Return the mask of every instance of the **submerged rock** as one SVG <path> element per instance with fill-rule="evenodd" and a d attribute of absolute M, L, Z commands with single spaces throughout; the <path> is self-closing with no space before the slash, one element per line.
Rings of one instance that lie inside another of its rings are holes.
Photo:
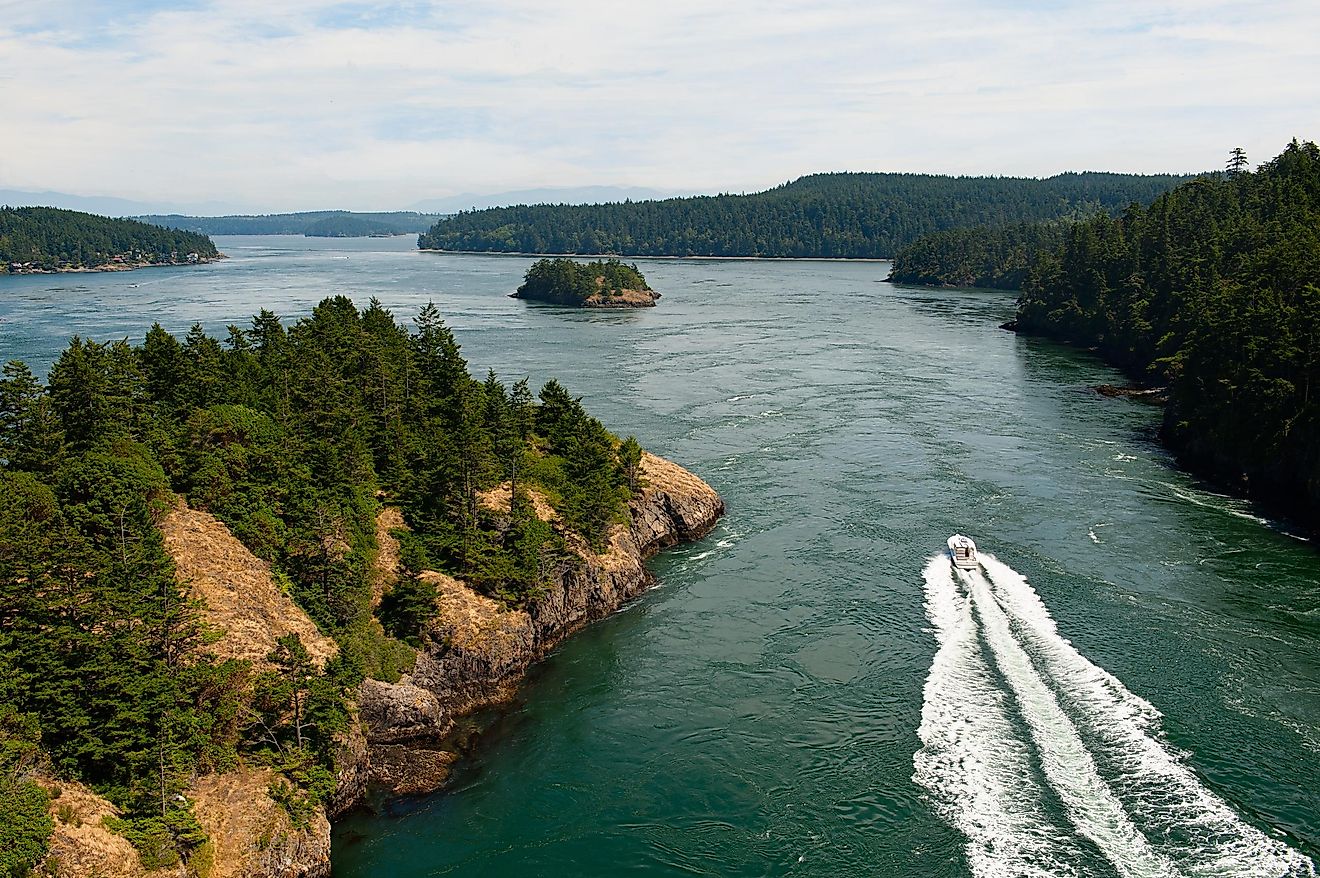
<path fill-rule="evenodd" d="M 1154 404 L 1163 404 L 1167 402 L 1167 388 L 1146 388 L 1127 386 L 1127 387 L 1108 384 L 1101 384 L 1091 388 L 1099 395 L 1111 398 L 1124 398 Z"/>

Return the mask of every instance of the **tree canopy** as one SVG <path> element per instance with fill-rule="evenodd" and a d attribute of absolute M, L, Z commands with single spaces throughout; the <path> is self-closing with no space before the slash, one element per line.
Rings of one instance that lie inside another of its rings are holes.
<path fill-rule="evenodd" d="M 954 227 L 1045 220 L 1093 210 L 1119 210 L 1133 200 L 1146 202 L 1187 178 L 1173 175 L 1142 176 L 1104 173 L 1068 173 L 1044 179 L 939 176 L 912 174 L 838 173 L 807 176 L 761 193 L 590 205 L 525 205 L 464 212 L 439 221 L 418 239 L 422 249 L 645 256 L 719 256 L 887 258 L 922 235 Z"/>
<path fill-rule="evenodd" d="M 576 561 L 567 539 L 602 549 L 636 482 L 637 443 L 618 441 L 559 382 L 547 382 L 536 399 L 524 379 L 508 388 L 493 373 L 481 382 L 470 375 L 456 340 L 433 305 L 421 310 L 409 331 L 374 300 L 364 310 L 337 296 L 289 327 L 267 310 L 219 340 L 195 326 L 182 340 L 154 325 L 139 344 L 72 339 L 43 385 L 21 361 L 5 365 L 0 391 L 0 758 L 9 740 L 40 741 L 55 773 L 89 783 L 123 809 L 118 829 L 135 843 L 147 865 L 169 865 L 187 857 L 203 837 L 185 796 L 191 777 L 247 761 L 269 764 L 283 775 L 276 796 L 298 820 L 334 789 L 332 739 L 347 723 L 345 696 L 366 676 L 393 681 L 408 667 L 435 610 L 434 593 L 415 575 L 426 567 L 447 571 L 507 605 L 526 606 Z M 321 673 L 295 635 L 281 639 L 265 670 L 211 654 L 203 612 L 179 583 L 157 524 L 177 496 L 217 516 L 259 557 L 340 651 Z M 0 825 L 0 835 L 35 856 L 44 847 L 45 807 L 18 761 L 0 761 L 0 803 L 11 803 L 21 826 Z M 372 608 L 375 517 L 383 499 L 402 508 L 410 531 L 402 536 L 405 574 L 389 588 L 378 612 Z M 532 489 L 555 507 L 561 521 L 553 526 L 535 515 Z M 512 502 L 502 508 L 484 503 L 481 495 L 499 485 Z"/>
<path fill-rule="evenodd" d="M 215 258 L 218 252 L 213 242 L 204 235 L 160 227 L 127 219 L 114 219 L 75 211 L 44 207 L 0 207 L 0 272 L 37 270 L 48 271 L 73 268 L 94 268 L 116 263 L 133 264 L 169 264 Z"/>

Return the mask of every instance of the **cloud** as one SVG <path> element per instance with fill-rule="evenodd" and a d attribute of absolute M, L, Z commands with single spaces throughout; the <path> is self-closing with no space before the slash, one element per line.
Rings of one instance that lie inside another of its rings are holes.
<path fill-rule="evenodd" d="M 808 172 L 839 169 L 1047 175 L 1064 169 L 1193 170 L 1217 165 L 1232 145 L 1263 161 L 1310 123 L 1320 95 L 1320 56 L 1309 49 L 1313 15 L 1307 3 L 1284 0 L 1261 9 L 1215 0 L 1001 2 L 946 0 L 912 3 L 819 0 L 619 2 L 518 0 L 424 3 L 233 0 L 0 3 L 0 109 L 6 130 L 0 161 L 0 185 L 178 201 L 221 199 L 264 210 L 335 206 L 379 209 L 457 192 L 603 183 L 672 189 L 750 191 Z"/>

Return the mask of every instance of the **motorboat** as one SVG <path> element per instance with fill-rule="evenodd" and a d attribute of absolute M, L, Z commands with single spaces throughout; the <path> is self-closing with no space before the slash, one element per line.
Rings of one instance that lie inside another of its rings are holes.
<path fill-rule="evenodd" d="M 948 539 L 947 543 L 951 558 L 954 566 L 961 569 L 974 570 L 979 568 L 975 543 L 969 537 L 959 534 L 955 534 Z"/>

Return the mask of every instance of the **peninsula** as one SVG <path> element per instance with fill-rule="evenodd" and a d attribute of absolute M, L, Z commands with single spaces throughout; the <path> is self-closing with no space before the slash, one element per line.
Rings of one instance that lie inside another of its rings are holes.
<path fill-rule="evenodd" d="M 222 257 L 211 239 L 201 234 L 165 228 L 129 219 L 116 219 L 75 211 L 44 207 L 0 207 L 0 273 L 25 274 L 83 271 L 111 271 L 161 265 L 185 265 L 206 263 Z"/>
<path fill-rule="evenodd" d="M 555 380 L 534 393 L 526 382 L 476 381 L 434 305 L 420 310 L 412 333 L 375 301 L 363 310 L 337 296 L 290 327 L 266 310 L 222 344 L 196 325 L 182 340 L 153 325 L 141 344 L 73 339 L 42 382 L 20 361 L 8 363 L 0 383 L 0 752 L 0 872 L 49 876 L 199 874 L 220 878 L 326 878 L 330 873 L 330 821 L 379 794 L 417 794 L 441 787 L 463 746 L 454 720 L 510 696 L 529 667 L 564 638 L 643 592 L 654 581 L 643 560 L 666 546 L 704 536 L 725 509 L 717 492 L 687 470 L 611 433 Z"/>
<path fill-rule="evenodd" d="M 597 308 L 627 308 L 654 307 L 661 294 L 652 290 L 636 265 L 625 264 L 615 258 L 584 263 L 565 258 L 538 260 L 527 272 L 523 283 L 511 297 L 533 300 L 574 307 Z"/>

